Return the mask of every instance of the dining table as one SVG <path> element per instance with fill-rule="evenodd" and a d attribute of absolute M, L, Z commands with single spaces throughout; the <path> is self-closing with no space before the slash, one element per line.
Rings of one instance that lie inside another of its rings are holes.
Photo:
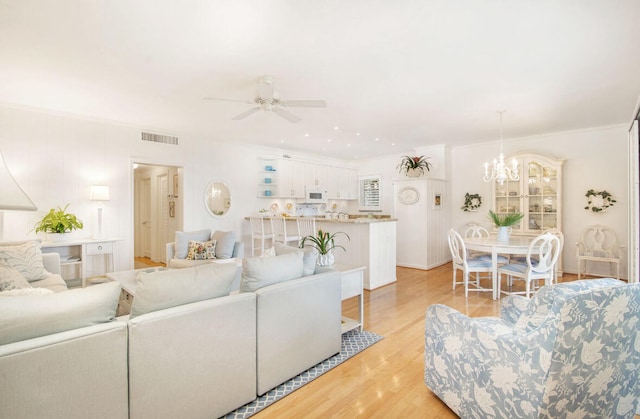
<path fill-rule="evenodd" d="M 498 274 L 498 264 L 497 262 L 499 254 L 506 255 L 523 255 L 528 253 L 529 247 L 534 237 L 520 236 L 511 236 L 508 241 L 502 241 L 497 239 L 498 238 L 493 236 L 489 237 L 483 237 L 463 238 L 464 242 L 467 249 L 477 251 L 491 253 L 492 269 L 492 282 L 493 300 L 499 299 L 498 283 L 499 279 Z"/>

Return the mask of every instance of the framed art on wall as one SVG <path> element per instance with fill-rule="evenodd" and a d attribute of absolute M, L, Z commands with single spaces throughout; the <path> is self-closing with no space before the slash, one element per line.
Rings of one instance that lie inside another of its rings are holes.
<path fill-rule="evenodd" d="M 434 196 L 434 201 L 433 208 L 436 209 L 441 209 L 442 205 L 442 194 L 438 193 L 435 193 Z"/>

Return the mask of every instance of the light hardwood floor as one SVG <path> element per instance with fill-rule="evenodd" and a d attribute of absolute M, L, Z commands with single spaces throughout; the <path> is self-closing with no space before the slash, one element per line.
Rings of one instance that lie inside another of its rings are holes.
<path fill-rule="evenodd" d="M 401 418 L 453 418 L 458 417 L 426 387 L 423 380 L 424 358 L 424 316 L 428 305 L 439 303 L 450 306 L 472 317 L 499 315 L 499 301 L 492 301 L 490 292 L 469 292 L 469 298 L 464 298 L 464 287 L 458 286 L 452 291 L 452 270 L 451 263 L 428 271 L 397 267 L 397 283 L 371 291 L 365 291 L 365 330 L 382 335 L 384 339 L 332 370 L 254 416 L 259 419 L 270 418 L 350 418 L 354 417 Z M 356 316 L 356 298 L 345 302 L 343 306 L 348 315 Z M 565 274 L 561 282 L 575 280 L 577 276 Z"/>

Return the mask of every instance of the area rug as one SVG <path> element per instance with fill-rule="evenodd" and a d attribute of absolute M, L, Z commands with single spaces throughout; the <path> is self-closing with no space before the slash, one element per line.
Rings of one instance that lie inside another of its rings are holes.
<path fill-rule="evenodd" d="M 284 383 L 253 401 L 224 416 L 225 419 L 230 419 L 247 418 L 253 415 L 308 383 L 379 341 L 383 339 L 383 337 L 372 332 L 352 330 L 342 335 L 341 351 L 337 354 Z"/>

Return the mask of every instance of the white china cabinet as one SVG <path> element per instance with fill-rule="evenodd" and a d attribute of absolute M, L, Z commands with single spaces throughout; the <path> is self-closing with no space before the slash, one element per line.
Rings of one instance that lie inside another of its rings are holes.
<path fill-rule="evenodd" d="M 557 159 L 539 154 L 528 153 L 510 156 L 507 161 L 515 158 L 518 163 L 520 179 L 516 181 L 508 180 L 501 185 L 495 181 L 493 191 L 493 210 L 499 214 L 522 212 L 525 216 L 519 224 L 513 227 L 512 234 L 533 236 L 540 234 L 543 230 L 556 229 L 562 231 L 562 166 L 565 159 Z"/>

